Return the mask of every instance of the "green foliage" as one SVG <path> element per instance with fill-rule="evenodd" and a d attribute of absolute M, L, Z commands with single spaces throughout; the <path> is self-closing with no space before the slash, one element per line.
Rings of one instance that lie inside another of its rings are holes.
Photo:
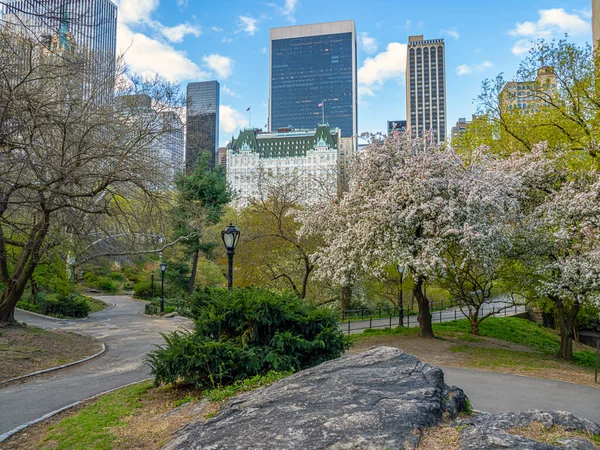
<path fill-rule="evenodd" d="M 211 401 L 221 401 L 244 392 L 250 391 L 261 387 L 269 385 L 281 379 L 291 375 L 294 372 L 282 372 L 270 371 L 264 375 L 257 375 L 253 377 L 242 380 L 239 380 L 228 386 L 218 388 L 209 390 L 206 393 L 206 398 Z"/>
<path fill-rule="evenodd" d="M 118 272 L 111 272 L 105 276 L 107 278 L 114 281 L 120 282 L 122 283 L 126 281 L 124 276 L 122 273 Z"/>
<path fill-rule="evenodd" d="M 152 294 L 151 281 L 145 280 L 137 283 L 133 286 L 134 292 L 133 297 L 139 299 L 148 299 L 152 298 Z M 154 289 L 154 295 L 157 295 L 157 286 L 155 282 Z M 160 290 L 158 292 L 160 295 Z"/>
<path fill-rule="evenodd" d="M 54 295 L 48 295 L 43 293 L 39 293 L 34 303 L 23 301 L 17 302 L 17 307 L 45 315 L 58 317 L 81 318 L 87 317 L 90 310 L 90 306 L 86 297 L 78 294 L 73 293 L 66 296 Z"/>
<path fill-rule="evenodd" d="M 141 397 L 151 388 L 151 383 L 142 383 L 102 396 L 92 405 L 84 408 L 81 412 L 62 420 L 57 424 L 50 427 L 50 431 L 44 440 L 57 443 L 51 447 L 60 450 L 72 449 L 77 450 L 107 450 L 113 448 L 113 443 L 116 437 L 110 428 L 126 424 L 126 418 L 134 414 L 136 410 L 142 407 Z"/>
<path fill-rule="evenodd" d="M 133 283 L 136 283 L 143 279 L 143 275 L 141 269 L 136 265 L 127 265 L 123 267 L 123 273 L 128 280 Z"/>
<path fill-rule="evenodd" d="M 84 280 L 86 285 L 90 288 L 97 289 L 102 291 L 106 293 L 115 293 L 119 291 L 118 287 L 114 281 L 108 277 L 104 277 L 98 276 L 92 272 L 87 272 L 84 276 Z"/>
<path fill-rule="evenodd" d="M 60 295 L 65 296 L 73 291 L 73 284 L 70 280 L 66 265 L 63 259 L 54 255 L 47 263 L 38 265 L 34 271 L 32 276 L 31 281 L 36 284 L 37 288 L 43 291 L 54 292 Z"/>
<path fill-rule="evenodd" d="M 191 332 L 175 332 L 164 336 L 166 345 L 151 353 L 147 359 L 157 383 L 175 383 L 179 380 L 201 386 L 213 387 L 227 385 L 257 375 L 264 375 L 273 370 L 279 372 L 297 371 L 342 355 L 348 344 L 337 324 L 335 313 L 303 302 L 290 292 L 280 294 L 257 288 L 247 288 L 230 291 L 221 289 L 208 289 L 194 294 L 190 299 L 193 303 L 191 314 L 195 321 L 195 330 Z"/>

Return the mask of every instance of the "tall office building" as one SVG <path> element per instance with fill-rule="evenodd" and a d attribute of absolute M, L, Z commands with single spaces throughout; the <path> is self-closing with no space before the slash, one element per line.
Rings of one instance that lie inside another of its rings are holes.
<path fill-rule="evenodd" d="M 397 120 L 395 121 L 388 121 L 387 124 L 387 135 L 390 136 L 394 135 L 394 133 L 401 133 L 406 131 L 407 124 L 407 120 Z"/>
<path fill-rule="evenodd" d="M 592 0 L 592 21 L 593 43 L 593 48 L 597 48 L 596 47 L 600 38 L 600 0 Z"/>
<path fill-rule="evenodd" d="M 314 129 L 324 121 L 331 128 L 339 128 L 343 137 L 357 136 L 357 56 L 356 33 L 354 20 L 309 25 L 274 28 L 270 29 L 269 125 L 269 130 L 276 131 L 280 128 Z"/>
<path fill-rule="evenodd" d="M 117 6 L 110 0 L 8 0 L 0 4 L 0 28 L 9 29 L 26 37 L 37 40 L 48 52 L 57 53 L 66 52 L 83 56 L 86 63 L 82 83 L 83 93 L 89 97 L 104 98 L 93 90 L 101 88 L 106 90 L 106 98 L 112 98 L 114 87 L 116 52 Z"/>
<path fill-rule="evenodd" d="M 432 131 L 437 138 L 437 142 L 443 142 L 446 137 L 446 83 L 445 60 L 445 48 L 443 39 L 425 40 L 423 35 L 409 36 L 406 69 L 407 128 L 414 137 L 426 131 Z"/>
<path fill-rule="evenodd" d="M 186 129 L 186 152 L 185 161 L 186 173 L 189 174 L 195 169 L 200 153 L 207 153 L 209 156 L 210 167 L 215 167 L 216 153 L 218 147 L 219 137 L 219 116 L 220 86 L 218 81 L 207 81 L 205 82 L 196 82 L 187 84 Z"/>

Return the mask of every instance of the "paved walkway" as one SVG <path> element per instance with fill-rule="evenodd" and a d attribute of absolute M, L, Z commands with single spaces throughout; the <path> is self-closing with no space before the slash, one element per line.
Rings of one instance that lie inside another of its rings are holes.
<path fill-rule="evenodd" d="M 600 423 L 600 388 L 585 385 L 581 385 L 546 379 L 504 374 L 477 370 L 442 367 L 446 383 L 460 387 L 468 396 L 474 409 L 482 411 L 492 412 L 511 411 L 532 409 L 551 410 L 561 410 L 570 412 L 577 416 Z"/>
<path fill-rule="evenodd" d="M 116 306 L 112 309 L 92 315 L 87 321 L 63 321 L 40 317 L 25 312 L 17 311 L 16 319 L 29 325 L 47 329 L 56 329 L 90 335 L 106 343 L 107 350 L 105 354 L 87 363 L 30 380 L 23 384 L 10 385 L 0 389 L 0 435 L 26 423 L 78 401 L 127 384 L 149 378 L 149 367 L 143 363 L 143 357 L 156 345 L 165 342 L 159 334 L 169 332 L 188 324 L 189 320 L 177 317 L 170 319 L 150 318 L 141 315 L 145 305 L 125 296 L 97 297 Z"/>
<path fill-rule="evenodd" d="M 345 334 L 358 334 L 369 328 L 378 328 L 395 327 L 399 326 L 399 317 L 395 316 L 382 319 L 378 319 L 353 321 L 349 320 L 340 322 L 340 326 Z M 481 310 L 480 315 L 491 312 L 500 311 L 494 315 L 498 317 L 512 316 L 526 312 L 525 306 L 517 306 L 507 307 L 508 304 L 499 297 L 492 302 L 483 305 Z M 466 317 L 458 306 L 457 307 L 432 312 L 432 323 L 438 323 L 452 321 Z M 411 327 L 418 327 L 417 315 L 404 317 L 404 326 Z"/>

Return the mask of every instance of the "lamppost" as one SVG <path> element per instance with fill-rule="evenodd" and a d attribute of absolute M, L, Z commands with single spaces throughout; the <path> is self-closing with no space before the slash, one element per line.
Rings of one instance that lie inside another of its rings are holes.
<path fill-rule="evenodd" d="M 155 298 L 154 297 L 154 271 L 151 271 L 151 299 Z"/>
<path fill-rule="evenodd" d="M 233 264 L 233 258 L 236 246 L 239 240 L 240 232 L 231 222 L 222 232 L 222 239 L 227 252 L 228 258 L 228 289 L 231 290 L 232 288 Z"/>
<path fill-rule="evenodd" d="M 161 262 L 160 266 L 161 272 L 161 289 L 160 310 L 160 315 L 164 314 L 164 277 L 166 268 L 166 264 L 165 262 Z"/>
<path fill-rule="evenodd" d="M 404 315 L 403 304 L 403 277 L 404 267 L 399 264 L 397 266 L 398 273 L 400 274 L 401 283 L 400 284 L 399 308 L 399 325 L 403 327 L 403 319 Z"/>

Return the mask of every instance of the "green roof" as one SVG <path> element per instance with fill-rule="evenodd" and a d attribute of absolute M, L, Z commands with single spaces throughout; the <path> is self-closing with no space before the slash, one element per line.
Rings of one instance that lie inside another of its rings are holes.
<path fill-rule="evenodd" d="M 243 148 L 249 147 L 252 152 L 258 152 L 261 158 L 297 156 L 305 156 L 307 151 L 313 149 L 319 143 L 324 143 L 330 148 L 337 148 L 339 135 L 337 129 L 332 133 L 328 126 L 320 126 L 314 131 L 311 130 L 293 131 L 282 133 L 260 133 L 256 130 L 243 130 L 236 140 L 235 138 L 229 148 L 239 151 Z"/>

